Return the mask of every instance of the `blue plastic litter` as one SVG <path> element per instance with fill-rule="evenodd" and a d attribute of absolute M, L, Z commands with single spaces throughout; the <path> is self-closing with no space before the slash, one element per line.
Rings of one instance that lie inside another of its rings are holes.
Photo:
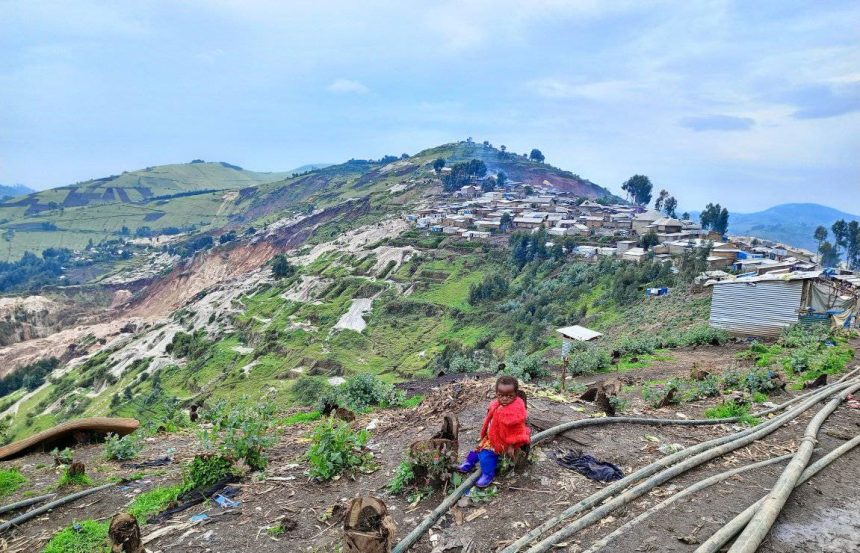
<path fill-rule="evenodd" d="M 192 516 L 190 519 L 191 522 L 199 522 L 208 519 L 209 517 L 207 514 L 203 513 Z"/>
<path fill-rule="evenodd" d="M 554 459 L 561 466 L 573 470 L 593 480 L 605 482 L 619 480 L 624 476 L 623 472 L 618 466 L 611 463 L 600 461 L 591 456 L 578 451 L 572 450 L 562 457 Z"/>
<path fill-rule="evenodd" d="M 222 495 L 218 494 L 212 498 L 214 502 L 223 508 L 235 508 L 240 506 L 240 502 L 235 501 L 226 497 Z"/>

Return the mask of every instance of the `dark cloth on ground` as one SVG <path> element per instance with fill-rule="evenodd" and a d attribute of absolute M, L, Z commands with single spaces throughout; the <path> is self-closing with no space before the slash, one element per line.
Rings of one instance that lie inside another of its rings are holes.
<path fill-rule="evenodd" d="M 623 478 L 624 474 L 618 466 L 608 462 L 600 461 L 591 456 L 576 450 L 570 450 L 564 456 L 560 457 L 554 455 L 555 461 L 561 466 L 575 471 L 593 480 L 605 482 L 618 480 Z"/>

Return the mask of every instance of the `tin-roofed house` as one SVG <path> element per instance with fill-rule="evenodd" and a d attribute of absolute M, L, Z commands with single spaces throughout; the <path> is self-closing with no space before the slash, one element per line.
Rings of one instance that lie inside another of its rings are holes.
<path fill-rule="evenodd" d="M 784 329 L 799 322 L 810 323 L 819 321 L 841 326 L 856 324 L 858 309 L 858 288 L 830 278 L 818 271 L 760 275 L 706 282 L 713 289 L 710 318 L 710 325 L 737 335 L 771 337 L 779 336 Z"/>

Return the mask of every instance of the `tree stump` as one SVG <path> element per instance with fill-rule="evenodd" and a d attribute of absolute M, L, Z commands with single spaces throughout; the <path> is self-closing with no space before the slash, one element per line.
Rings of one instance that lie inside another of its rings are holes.
<path fill-rule="evenodd" d="M 588 384 L 588 389 L 580 397 L 583 401 L 594 402 L 608 416 L 615 416 L 616 411 L 611 399 L 621 391 L 623 384 L 619 379 L 615 379 L 608 381 L 599 381 Z"/>
<path fill-rule="evenodd" d="M 823 386 L 827 384 L 827 374 L 822 374 L 818 376 L 818 377 L 811 381 L 804 383 L 803 388 L 806 389 L 810 389 L 819 387 Z"/>
<path fill-rule="evenodd" d="M 78 462 L 72 462 L 67 471 L 68 476 L 70 477 L 83 476 L 85 473 L 85 467 L 84 463 Z"/>
<path fill-rule="evenodd" d="M 146 553 L 142 543 L 139 525 L 134 516 L 126 513 L 119 513 L 112 518 L 110 524 L 108 534 L 109 543 L 111 548 L 111 553 Z"/>
<path fill-rule="evenodd" d="M 381 500 L 371 497 L 358 497 L 351 501 L 344 518 L 344 541 L 343 553 L 390 553 L 395 541 L 396 526 L 385 505 Z"/>

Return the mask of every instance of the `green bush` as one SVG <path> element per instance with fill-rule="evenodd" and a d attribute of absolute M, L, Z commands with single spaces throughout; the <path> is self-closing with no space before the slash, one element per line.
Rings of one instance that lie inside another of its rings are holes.
<path fill-rule="evenodd" d="M 370 467 L 372 454 L 363 450 L 369 438 L 369 433 L 365 430 L 353 431 L 347 423 L 329 418 L 321 422 L 315 427 L 311 439 L 311 445 L 306 454 L 306 458 L 309 465 L 309 477 L 321 480 L 329 480 L 346 471 Z"/>
<path fill-rule="evenodd" d="M 398 465 L 394 475 L 385 488 L 390 494 L 395 495 L 402 493 L 414 483 L 415 479 L 415 474 L 413 469 L 413 465 L 409 460 L 404 460 Z"/>
<path fill-rule="evenodd" d="M 632 337 L 628 336 L 620 339 L 615 345 L 615 349 L 622 355 L 641 355 L 652 354 L 659 346 L 657 339 L 652 336 Z"/>
<path fill-rule="evenodd" d="M 274 422 L 275 407 L 273 403 L 266 401 L 251 403 L 248 399 L 230 407 L 222 401 L 204 412 L 204 420 L 211 422 L 211 428 L 202 430 L 201 438 L 208 447 L 215 447 L 225 457 L 243 461 L 253 470 L 263 470 L 268 462 L 264 451 L 276 443 L 276 438 L 270 434 Z"/>
<path fill-rule="evenodd" d="M 596 346 L 588 344 L 580 346 L 579 348 L 572 351 L 569 357 L 569 371 L 574 375 L 589 374 L 608 368 L 612 362 L 608 352 Z"/>
<path fill-rule="evenodd" d="M 185 467 L 183 475 L 183 482 L 181 488 L 181 493 L 186 493 L 193 490 L 209 488 L 234 473 L 234 464 L 230 457 L 219 454 L 208 454 L 204 455 L 198 455 Z"/>
<path fill-rule="evenodd" d="M 401 405 L 405 399 L 403 392 L 396 389 L 391 385 L 384 382 L 374 375 L 369 373 L 363 373 L 351 377 L 342 385 L 337 388 L 337 405 L 360 411 L 375 406 L 384 407 L 393 407 Z"/>
<path fill-rule="evenodd" d="M 51 452 L 51 456 L 52 455 L 56 464 L 68 465 L 72 463 L 74 454 L 73 450 L 67 447 L 61 450 L 55 447 Z"/>
<path fill-rule="evenodd" d="M 143 447 L 142 434 L 134 433 L 121 437 L 110 432 L 105 439 L 104 450 L 104 457 L 108 460 L 126 461 L 135 458 L 139 454 Z"/>
<path fill-rule="evenodd" d="M 682 334 L 679 341 L 681 346 L 710 345 L 721 345 L 727 342 L 729 338 L 729 334 L 722 330 L 713 328 L 708 325 L 704 324 L 693 327 Z"/>
<path fill-rule="evenodd" d="M 526 382 L 543 377 L 548 376 L 549 372 L 544 362 L 542 354 L 538 352 L 528 355 L 521 350 L 514 350 L 505 358 L 505 367 L 498 373 L 515 377 L 522 382 Z"/>

